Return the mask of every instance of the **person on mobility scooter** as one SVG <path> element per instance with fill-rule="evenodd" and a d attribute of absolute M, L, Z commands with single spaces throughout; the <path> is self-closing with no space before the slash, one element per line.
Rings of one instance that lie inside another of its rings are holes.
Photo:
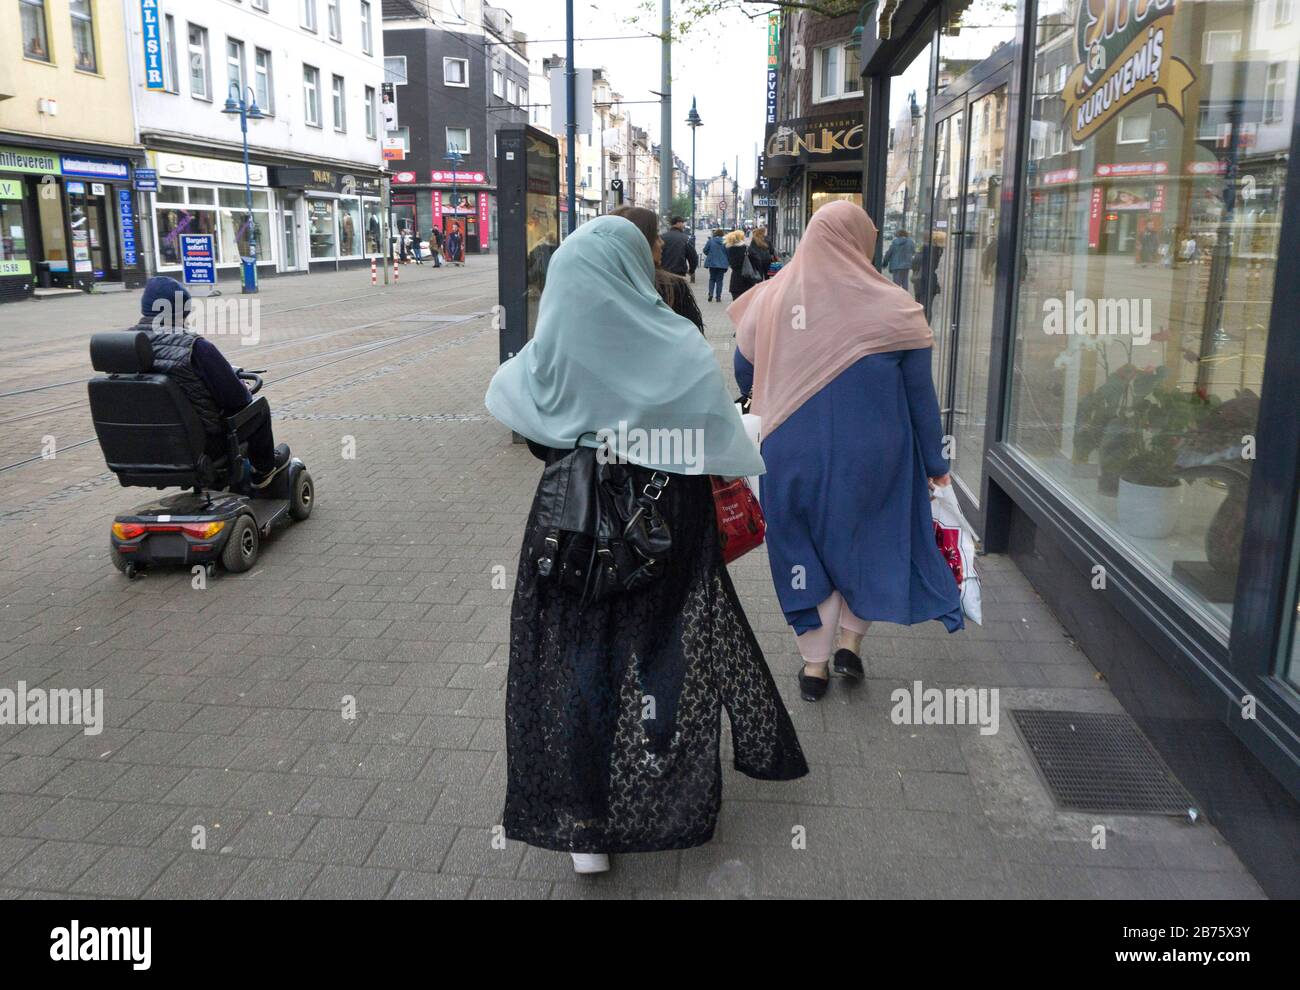
<path fill-rule="evenodd" d="M 193 302 L 187 289 L 174 279 L 159 275 L 147 283 L 141 300 L 141 320 L 129 330 L 92 335 L 90 350 L 93 368 L 104 374 L 88 382 L 92 417 L 106 461 L 123 486 L 192 487 L 194 491 L 168 496 L 117 517 L 112 528 L 112 560 L 130 578 L 154 563 L 201 564 L 211 573 L 219 558 L 228 571 L 246 571 L 256 562 L 261 539 L 284 518 L 306 519 L 315 495 L 310 475 L 285 444 L 274 444 L 269 404 L 255 394 L 263 384 L 258 374 L 234 368 L 210 341 L 185 330 Z"/>

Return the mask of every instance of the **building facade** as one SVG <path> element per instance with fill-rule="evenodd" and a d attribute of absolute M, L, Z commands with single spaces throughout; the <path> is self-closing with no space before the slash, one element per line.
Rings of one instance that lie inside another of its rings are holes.
<path fill-rule="evenodd" d="M 84 0 L 23 0 L 0 6 L 0 210 L 0 301 L 23 299 L 37 293 L 131 287 L 140 283 L 146 270 L 140 242 L 141 201 L 132 184 L 133 169 L 146 164 L 131 109 L 131 86 L 121 3 Z"/>
<path fill-rule="evenodd" d="M 396 229 L 418 230 L 426 240 L 432 227 L 463 232 L 466 253 L 487 253 L 496 247 L 496 132 L 527 123 L 531 89 L 525 35 L 515 30 L 508 12 L 478 1 L 384 0 L 387 85 L 391 95 L 393 133 L 401 139 L 404 158 L 393 162 L 393 216 Z"/>
<path fill-rule="evenodd" d="M 378 0 L 128 0 L 127 45 L 138 134 L 154 176 L 141 215 L 153 270 L 177 276 L 182 270 L 182 238 L 188 234 L 212 234 L 219 278 L 238 278 L 242 259 L 254 256 L 259 276 L 329 270 L 365 264 L 380 250 L 382 176 L 380 95 L 383 76 L 383 46 Z M 240 114 L 229 112 L 242 99 L 250 114 L 247 125 L 249 168 L 245 172 Z"/>
<path fill-rule="evenodd" d="M 1276 897 L 1300 895 L 1300 618 L 1300 448 L 1300 340 L 1293 328 L 1300 297 L 1300 134 L 1296 113 L 1300 12 L 1289 0 L 1195 2 L 903 0 L 868 15 L 862 53 L 865 118 L 864 205 L 882 228 L 877 260 L 902 228 L 919 246 L 908 283 L 934 329 L 933 371 L 960 501 L 988 551 L 1009 552 L 1107 680 L 1119 700 L 1266 889 Z"/>
<path fill-rule="evenodd" d="M 770 97 L 763 156 L 769 196 L 775 204 L 767 212 L 774 225 L 769 235 L 779 254 L 787 255 L 795 249 L 809 218 L 818 207 L 837 198 L 862 203 L 863 102 L 860 70 L 861 24 L 853 14 L 830 18 L 805 10 L 787 10 L 769 17 L 768 52 L 777 51 L 776 94 Z"/>

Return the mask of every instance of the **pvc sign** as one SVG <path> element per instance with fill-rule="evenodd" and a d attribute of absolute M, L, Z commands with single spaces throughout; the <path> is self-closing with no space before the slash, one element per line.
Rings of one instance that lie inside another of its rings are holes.
<path fill-rule="evenodd" d="M 123 259 L 124 267 L 134 267 L 137 263 L 137 252 L 135 218 L 130 190 L 123 189 L 118 190 L 120 225 L 123 250 Z"/>
<path fill-rule="evenodd" d="M 162 44 L 159 19 L 158 0 L 141 0 L 141 12 L 144 53 L 145 81 L 146 89 L 156 91 L 165 90 Z"/>
<path fill-rule="evenodd" d="M 212 234 L 182 234 L 179 239 L 183 273 L 183 281 L 187 284 L 216 285 L 214 245 Z"/>

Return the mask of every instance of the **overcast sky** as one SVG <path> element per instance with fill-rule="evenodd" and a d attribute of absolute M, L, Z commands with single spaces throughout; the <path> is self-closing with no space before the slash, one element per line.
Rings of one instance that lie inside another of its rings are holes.
<path fill-rule="evenodd" d="M 729 174 L 735 170 L 735 158 L 739 154 L 742 189 L 753 185 L 756 142 L 761 151 L 764 125 L 766 66 L 766 15 L 752 20 L 736 12 L 717 15 L 714 23 L 698 27 L 672 46 L 673 150 L 690 166 L 690 131 L 685 122 L 694 95 L 703 124 L 696 133 L 696 171 L 701 178 L 717 174 L 725 160 Z M 577 42 L 575 60 L 578 67 L 605 67 L 616 90 L 628 101 L 657 99 L 650 90 L 660 90 L 660 45 L 657 37 L 632 40 Z M 547 42 L 533 39 L 563 39 L 565 32 L 565 0 L 494 0 L 511 13 L 516 28 L 528 33 L 530 58 L 564 53 L 564 41 Z M 636 28 L 626 21 L 640 9 L 639 0 L 574 0 L 577 39 L 636 34 Z M 657 102 L 628 105 L 635 125 L 646 128 L 657 143 L 659 139 L 660 109 Z M 654 16 L 641 21 L 645 29 L 658 30 L 658 2 Z"/>

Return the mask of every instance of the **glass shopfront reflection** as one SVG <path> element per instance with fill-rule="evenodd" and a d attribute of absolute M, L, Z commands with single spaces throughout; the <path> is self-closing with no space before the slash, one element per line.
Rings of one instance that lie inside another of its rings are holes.
<path fill-rule="evenodd" d="M 1084 0 L 1041 0 L 1038 8 L 1023 230 L 1024 261 L 1017 305 L 1008 440 L 1051 482 L 1171 588 L 1207 626 L 1226 639 L 1237 579 L 1246 502 L 1256 451 L 1253 445 L 1278 256 L 1281 212 L 1295 112 L 1295 86 L 1270 86 L 1269 80 L 1296 79 L 1300 53 L 1300 17 L 1278 24 L 1255 4 L 1149 4 L 1106 31 L 1094 27 Z"/>

